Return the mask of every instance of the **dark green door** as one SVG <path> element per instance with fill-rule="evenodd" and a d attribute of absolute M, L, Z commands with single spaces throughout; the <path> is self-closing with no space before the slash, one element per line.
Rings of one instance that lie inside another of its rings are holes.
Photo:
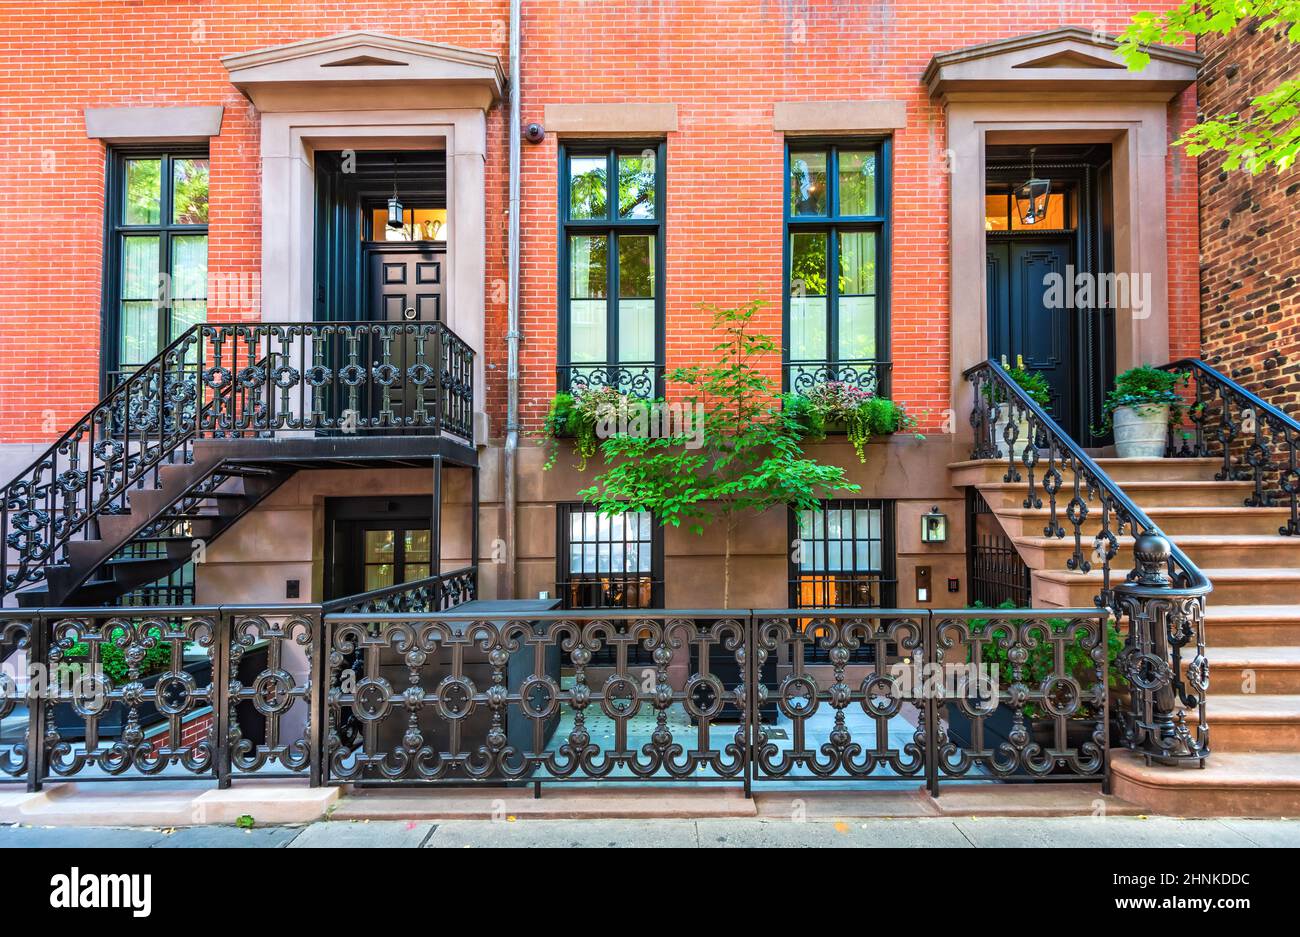
<path fill-rule="evenodd" d="M 1050 415 L 1076 439 L 1080 428 L 1078 382 L 1076 375 L 1076 311 L 1059 301 L 1071 258 L 1071 241 L 1067 238 L 1012 238 L 987 243 L 987 306 L 990 355 L 1014 364 L 1022 357 L 1026 367 L 1044 373 L 1051 387 Z"/>

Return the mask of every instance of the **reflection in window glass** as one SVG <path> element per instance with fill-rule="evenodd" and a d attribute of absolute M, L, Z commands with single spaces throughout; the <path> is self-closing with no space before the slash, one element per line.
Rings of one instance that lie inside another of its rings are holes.
<path fill-rule="evenodd" d="M 204 158 L 181 158 L 173 161 L 173 224 L 188 224 L 208 224 L 209 159 Z"/>
<path fill-rule="evenodd" d="M 839 290 L 842 295 L 875 294 L 875 272 L 876 256 L 875 233 L 867 231 L 843 232 L 839 235 L 840 272 Z"/>
<path fill-rule="evenodd" d="M 604 156 L 598 157 L 572 157 L 569 162 L 569 190 L 570 194 L 569 217 L 573 219 L 584 219 L 603 218 L 607 216 L 607 161 Z"/>
<path fill-rule="evenodd" d="M 619 154 L 618 159 L 618 185 L 619 217 L 625 219 L 651 219 L 655 217 L 655 184 L 656 176 L 655 155 L 653 151 L 648 150 L 640 154 L 632 155 Z"/>
<path fill-rule="evenodd" d="M 827 211 L 826 152 L 792 152 L 790 156 L 790 214 L 795 215 L 825 215 Z"/>
<path fill-rule="evenodd" d="M 129 225 L 158 225 L 161 215 L 161 171 L 162 161 L 158 159 L 130 159 L 125 161 L 125 182 L 123 223 Z"/>
<path fill-rule="evenodd" d="M 876 155 L 874 151 L 866 150 L 857 151 L 840 150 L 838 156 L 839 214 L 843 216 L 867 216 L 876 214 Z"/>

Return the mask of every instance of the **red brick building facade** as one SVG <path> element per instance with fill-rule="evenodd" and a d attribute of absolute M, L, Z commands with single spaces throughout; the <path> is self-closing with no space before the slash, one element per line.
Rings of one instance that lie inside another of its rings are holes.
<path fill-rule="evenodd" d="M 984 266 L 984 169 L 1001 159 L 1016 174 L 1033 146 L 1048 164 L 1090 159 L 1118 217 L 1094 220 L 1116 256 L 1114 268 L 1152 277 L 1157 295 L 1146 317 L 1132 316 L 1104 351 L 1121 366 L 1199 353 L 1196 174 L 1192 160 L 1157 145 L 1195 118 L 1189 59 L 1173 56 L 1140 79 L 1116 69 L 1109 40 L 1141 3 L 1079 2 L 1037 11 L 1028 30 L 1022 5 L 997 1 L 957 5 L 587 0 L 523 3 L 521 113 L 547 132 L 522 148 L 520 308 L 523 429 L 536 433 L 556 388 L 561 311 L 559 213 L 560 147 L 631 142 L 662 145 L 662 337 L 666 367 L 698 362 L 716 341 L 700 305 L 766 301 L 759 327 L 782 335 L 786 274 L 785 192 L 788 152 L 864 140 L 885 155 L 887 248 L 880 266 L 893 396 L 917 416 L 927 440 L 883 439 L 861 466 L 841 440 L 815 450 L 896 509 L 896 580 L 911 587 L 913 565 L 933 566 L 936 582 L 965 575 L 961 531 L 945 547 L 919 543 L 915 519 L 936 504 L 956 518 L 963 509 L 944 467 L 969 451 L 963 371 L 993 350 L 985 333 L 979 277 Z M 0 25 L 11 57 L 0 108 L 0 258 L 0 438 L 8 478 L 98 400 L 104 386 L 106 168 L 123 137 L 93 134 L 88 113 L 221 106 L 220 130 L 205 137 L 210 169 L 208 276 L 242 275 L 261 287 L 224 297 L 211 290 L 206 318 L 221 321 L 311 319 L 310 294 L 266 285 L 307 260 L 277 254 L 281 228 L 308 222 L 285 214 L 272 139 L 299 140 L 293 118 L 306 104 L 271 105 L 303 90 L 274 71 L 340 49 L 352 58 L 312 63 L 350 75 L 383 56 L 364 40 L 309 44 L 351 32 L 399 37 L 407 52 L 429 42 L 473 51 L 481 75 L 508 69 L 508 4 L 302 3 L 272 5 L 211 1 L 178 13 L 174 4 L 143 2 L 65 6 L 56 21 L 40 9 L 9 9 Z M 482 114 L 480 232 L 452 217 L 451 231 L 481 238 L 450 275 L 482 270 L 482 283 L 458 281 L 453 324 L 476 347 L 482 375 L 483 559 L 501 534 L 502 481 L 498 469 L 506 393 L 508 147 L 510 127 L 501 85 L 461 111 Z M 246 521 L 259 535 L 215 545 L 208 557 L 209 590 L 221 590 L 256 566 L 250 600 L 284 599 L 284 578 L 307 580 L 303 599 L 321 594 L 321 500 L 356 485 L 325 474 L 282 491 Z M 510 584 L 486 566 L 487 592 L 529 594 L 555 586 L 556 507 L 590 482 L 565 463 L 545 476 L 530 438 L 521 463 L 519 570 Z M 717 602 L 718 544 L 666 533 L 668 603 Z M 785 603 L 787 519 L 754 519 L 742 584 L 754 602 Z M 367 134 L 386 113 L 419 115 L 398 79 L 365 75 Z M 412 471 L 376 472 L 364 486 L 375 494 L 418 494 L 429 483 Z M 290 516 L 311 545 L 290 556 L 259 538 Z M 444 103 L 468 85 L 487 88 L 488 78 L 432 77 L 420 91 Z M 346 115 L 346 81 L 338 80 L 318 113 Z M 930 601 L 961 604 L 960 586 Z M 135 147 L 149 139 L 138 127 L 126 136 Z M 465 543 L 443 552 L 468 559 Z M 257 74 L 236 86 L 238 68 Z"/>

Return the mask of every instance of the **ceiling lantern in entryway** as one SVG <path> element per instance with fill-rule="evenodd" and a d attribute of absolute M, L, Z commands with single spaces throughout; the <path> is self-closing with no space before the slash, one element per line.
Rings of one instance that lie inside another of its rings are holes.
<path fill-rule="evenodd" d="M 393 164 L 393 195 L 388 199 L 387 228 L 398 231 L 403 230 L 404 224 L 403 207 L 398 195 L 397 174 L 397 161 L 394 157 Z"/>
<path fill-rule="evenodd" d="M 1014 192 L 1015 208 L 1021 224 L 1027 226 L 1037 224 L 1046 216 L 1051 188 L 1051 179 L 1040 179 L 1035 176 L 1034 167 L 1036 148 L 1030 148 L 1030 178 L 1018 186 Z"/>

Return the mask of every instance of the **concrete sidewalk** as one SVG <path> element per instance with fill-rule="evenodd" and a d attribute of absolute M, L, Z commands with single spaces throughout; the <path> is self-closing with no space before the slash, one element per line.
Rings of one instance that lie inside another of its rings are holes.
<path fill-rule="evenodd" d="M 247 830 L 215 825 L 173 829 L 0 826 L 0 848 L 42 847 L 239 848 L 377 848 L 558 847 L 562 848 L 871 847 L 1043 848 L 1048 847 L 1300 847 L 1300 820 L 1260 820 L 1112 817 L 1102 818 L 1018 818 L 818 819 L 799 822 L 787 819 L 627 820 L 597 819 L 570 820 L 324 821 L 299 826 L 270 826 Z"/>

